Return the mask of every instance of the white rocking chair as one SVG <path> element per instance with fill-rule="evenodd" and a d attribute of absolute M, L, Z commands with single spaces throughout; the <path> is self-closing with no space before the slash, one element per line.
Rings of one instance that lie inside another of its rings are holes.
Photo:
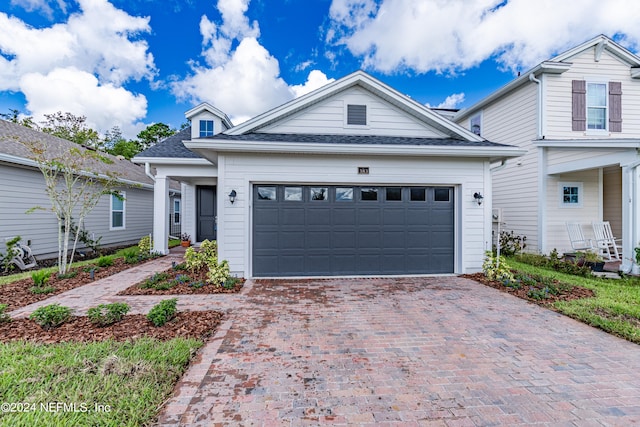
<path fill-rule="evenodd" d="M 608 261 L 621 259 L 620 253 L 617 242 L 620 242 L 620 239 L 616 239 L 613 235 L 609 221 L 601 221 L 595 222 L 595 220 L 592 224 L 594 234 L 596 247 Z"/>
<path fill-rule="evenodd" d="M 567 222 L 566 225 L 570 240 L 572 249 L 576 251 L 580 251 L 591 250 L 595 249 L 595 248 L 591 239 L 586 239 L 582 230 L 581 224 L 577 223 Z"/>

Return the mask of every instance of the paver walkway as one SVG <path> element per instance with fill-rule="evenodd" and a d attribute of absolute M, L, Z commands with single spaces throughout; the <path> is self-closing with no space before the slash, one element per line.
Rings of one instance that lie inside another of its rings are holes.
<path fill-rule="evenodd" d="M 198 354 L 160 416 L 159 426 L 262 425 L 273 426 L 333 424 L 341 425 L 458 426 L 527 425 L 572 426 L 640 426 L 640 347 L 565 317 L 467 279 L 452 277 L 306 280 L 302 281 L 247 281 L 241 294 L 179 296 L 180 310 L 215 309 L 228 312 L 216 334 Z M 81 312 L 102 302 L 125 301 L 132 305 L 132 313 L 144 313 L 163 296 L 115 297 L 117 292 L 180 259 L 176 253 L 10 313 L 13 317 L 26 316 L 38 306 L 58 301 Z"/>

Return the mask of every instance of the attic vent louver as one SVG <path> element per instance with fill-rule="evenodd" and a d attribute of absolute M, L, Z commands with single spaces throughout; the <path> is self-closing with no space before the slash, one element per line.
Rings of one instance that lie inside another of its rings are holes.
<path fill-rule="evenodd" d="M 353 105 L 349 104 L 347 107 L 347 125 L 367 125 L 366 109 L 366 105 Z"/>

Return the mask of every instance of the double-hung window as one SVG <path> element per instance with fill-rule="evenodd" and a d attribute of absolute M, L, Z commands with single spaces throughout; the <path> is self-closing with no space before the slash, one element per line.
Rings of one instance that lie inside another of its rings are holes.
<path fill-rule="evenodd" d="M 587 130 L 607 130 L 607 83 L 587 83 Z"/>
<path fill-rule="evenodd" d="M 110 229 L 112 230 L 125 228 L 125 193 L 121 191 L 118 195 L 114 194 L 111 195 L 110 206 Z"/>

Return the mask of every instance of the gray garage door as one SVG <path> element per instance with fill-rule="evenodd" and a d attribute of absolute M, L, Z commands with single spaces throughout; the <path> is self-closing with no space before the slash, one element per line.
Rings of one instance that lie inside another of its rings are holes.
<path fill-rule="evenodd" d="M 253 274 L 258 277 L 275 276 L 405 274 L 450 273 L 454 272 L 454 192 L 452 187 L 395 187 L 272 185 L 255 185 L 253 191 Z"/>

